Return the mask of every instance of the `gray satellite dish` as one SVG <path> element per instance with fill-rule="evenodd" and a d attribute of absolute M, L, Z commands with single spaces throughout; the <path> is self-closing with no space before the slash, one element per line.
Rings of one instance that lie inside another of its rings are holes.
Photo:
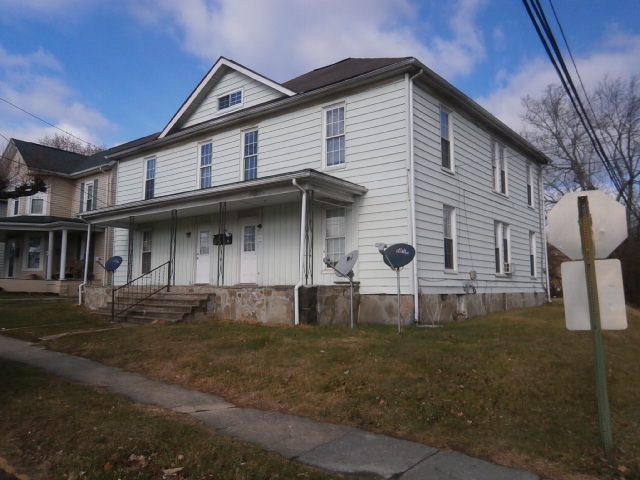
<path fill-rule="evenodd" d="M 334 264 L 328 256 L 323 259 L 324 263 L 335 271 L 337 276 L 348 278 L 350 283 L 350 325 L 352 329 L 354 325 L 353 314 L 353 275 L 354 277 L 353 268 L 358 258 L 358 250 L 350 251 L 345 257 L 343 257 Z"/>
<path fill-rule="evenodd" d="M 339 260 L 333 268 L 338 276 L 345 277 L 353 277 L 353 268 L 358 258 L 358 251 L 354 250 Z"/>

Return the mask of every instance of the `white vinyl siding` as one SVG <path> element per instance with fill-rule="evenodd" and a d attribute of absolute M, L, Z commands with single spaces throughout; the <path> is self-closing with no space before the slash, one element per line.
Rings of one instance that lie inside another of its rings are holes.
<path fill-rule="evenodd" d="M 511 293 L 534 290 L 543 294 L 544 286 L 541 280 L 532 286 L 529 262 L 530 243 L 529 232 L 543 232 L 540 215 L 526 204 L 526 165 L 530 161 L 514 150 L 508 149 L 511 196 L 494 194 L 494 175 L 492 167 L 492 135 L 484 130 L 481 122 L 466 117 L 461 109 L 456 108 L 456 115 L 450 117 L 455 133 L 455 177 L 441 167 L 440 100 L 416 87 L 414 95 L 415 192 L 417 232 L 418 282 L 423 293 L 445 293 L 458 294 L 463 291 L 464 282 L 469 280 L 471 271 L 478 277 L 478 293 L 500 292 Z M 441 215 L 443 203 L 456 211 L 456 275 L 451 275 L 443 269 Z M 511 254 L 510 261 L 514 273 L 510 276 L 496 275 L 494 225 L 496 221 L 510 225 Z M 537 242 L 537 263 L 543 256 L 541 242 Z M 536 185 L 534 199 L 539 194 Z"/>

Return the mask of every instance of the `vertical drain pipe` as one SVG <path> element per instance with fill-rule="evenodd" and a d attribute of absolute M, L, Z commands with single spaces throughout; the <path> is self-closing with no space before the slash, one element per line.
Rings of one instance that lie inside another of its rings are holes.
<path fill-rule="evenodd" d="M 88 224 L 86 242 L 85 261 L 83 279 L 83 283 L 80 284 L 78 288 L 79 301 L 79 305 L 83 305 L 83 296 L 86 284 L 88 283 L 89 257 L 90 252 L 91 232 L 91 224 Z"/>
<path fill-rule="evenodd" d="M 299 265 L 299 279 L 294 288 L 294 324 L 298 326 L 300 322 L 299 309 L 299 288 L 303 285 L 304 271 L 304 255 L 305 237 L 306 213 L 307 191 L 298 184 L 295 178 L 292 181 L 293 185 L 302 192 L 301 210 L 300 231 Z"/>

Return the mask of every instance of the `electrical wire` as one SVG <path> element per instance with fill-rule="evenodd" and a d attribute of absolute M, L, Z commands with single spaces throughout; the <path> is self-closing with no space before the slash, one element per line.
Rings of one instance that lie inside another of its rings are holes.
<path fill-rule="evenodd" d="M 640 221 L 640 213 L 631 202 L 627 194 L 623 181 L 614 167 L 597 134 L 565 63 L 560 49 L 539 0 L 523 0 L 524 5 L 547 54 L 576 113 L 592 144 L 619 196 L 627 206 L 632 214 Z M 594 185 L 589 185 L 592 189 Z"/>

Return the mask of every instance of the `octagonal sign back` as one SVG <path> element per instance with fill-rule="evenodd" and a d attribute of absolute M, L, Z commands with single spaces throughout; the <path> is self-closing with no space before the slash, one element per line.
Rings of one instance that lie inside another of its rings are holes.
<path fill-rule="evenodd" d="M 570 258 L 574 260 L 583 259 L 579 224 L 578 197 L 587 195 L 592 223 L 593 238 L 595 249 L 595 258 L 602 259 L 607 258 L 615 248 L 627 238 L 627 223 L 625 207 L 599 190 L 580 192 L 572 192 L 565 194 L 549 213 L 548 218 L 548 241 Z"/>

